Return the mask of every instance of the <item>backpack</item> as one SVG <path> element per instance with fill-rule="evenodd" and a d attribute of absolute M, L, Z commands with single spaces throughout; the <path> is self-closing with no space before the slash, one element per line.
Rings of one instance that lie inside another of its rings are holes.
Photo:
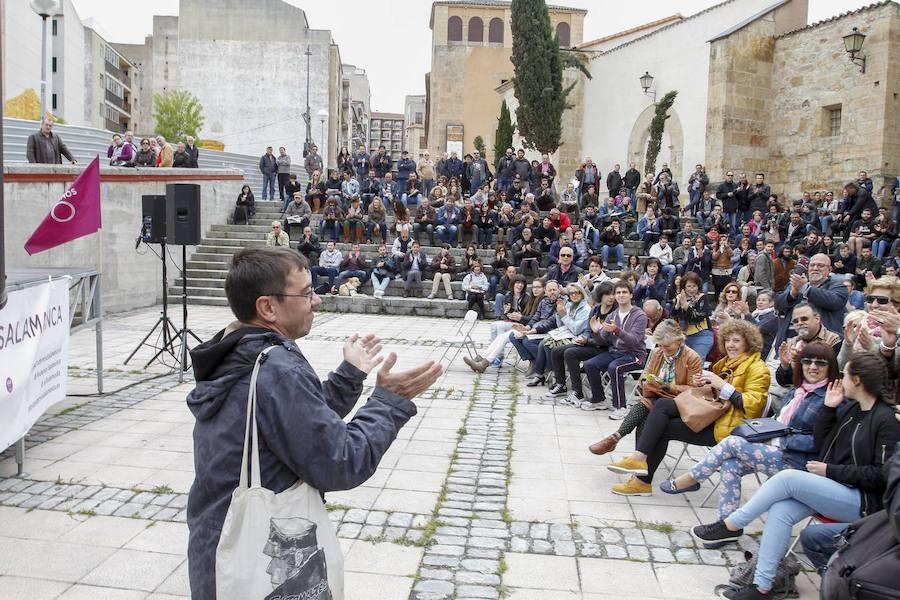
<path fill-rule="evenodd" d="M 772 588 L 772 597 L 776 599 L 799 598 L 799 592 L 796 583 L 796 578 L 800 571 L 800 563 L 793 554 L 788 554 L 779 562 Z M 715 591 L 719 597 L 723 597 L 722 592 L 728 590 L 738 590 L 752 585 L 757 563 L 757 556 L 745 551 L 744 555 L 746 562 L 737 565 L 731 569 L 728 584 L 716 586 Z"/>
<path fill-rule="evenodd" d="M 822 581 L 821 600 L 900 600 L 900 499 L 900 443 L 898 443 L 886 468 L 888 482 L 885 494 L 885 509 L 854 522 L 844 533 L 837 552 L 833 555 Z"/>

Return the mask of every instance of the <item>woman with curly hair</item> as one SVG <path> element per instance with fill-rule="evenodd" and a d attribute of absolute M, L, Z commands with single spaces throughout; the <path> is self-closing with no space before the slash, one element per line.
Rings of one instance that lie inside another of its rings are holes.
<path fill-rule="evenodd" d="M 764 442 L 752 443 L 741 437 L 730 435 L 718 444 L 686 473 L 674 479 L 662 482 L 660 488 L 664 493 L 677 494 L 699 490 L 701 482 L 710 478 L 715 472 L 721 472 L 721 488 L 719 502 L 719 516 L 724 519 L 740 506 L 742 476 L 755 472 L 771 476 L 787 468 L 806 470 L 806 462 L 816 459 L 817 451 L 813 430 L 823 408 L 827 384 L 841 377 L 832 347 L 817 341 L 805 345 L 794 363 L 794 385 L 785 396 L 783 406 L 777 417 L 778 421 L 791 428 L 787 435 Z"/>
<path fill-rule="evenodd" d="M 758 329 L 749 322 L 741 320 L 728 320 L 720 326 L 718 339 L 720 349 L 726 356 L 713 365 L 711 370 L 694 375 L 693 386 L 710 386 L 719 398 L 729 402 L 729 408 L 712 424 L 698 432 L 694 432 L 683 421 L 672 398 L 659 398 L 650 412 L 633 454 L 610 464 L 607 468 L 616 473 L 633 475 L 627 482 L 612 487 L 615 494 L 647 496 L 652 494 L 652 477 L 665 456 L 670 440 L 711 447 L 724 439 L 746 418 L 760 417 L 765 406 L 771 376 L 768 368 L 761 358 L 762 337 Z"/>

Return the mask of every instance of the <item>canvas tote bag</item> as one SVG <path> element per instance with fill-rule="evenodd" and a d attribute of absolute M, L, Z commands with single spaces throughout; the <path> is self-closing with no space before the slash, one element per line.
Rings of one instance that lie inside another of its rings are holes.
<path fill-rule="evenodd" d="M 218 600 L 281 600 L 289 598 L 302 598 L 306 600 L 343 600 L 343 559 L 339 544 L 318 490 L 298 480 L 293 486 L 278 494 L 261 486 L 261 481 L 256 411 L 256 384 L 260 366 L 273 346 L 261 352 L 256 361 L 251 378 L 247 404 L 247 415 L 240 481 L 232 496 L 231 504 L 226 515 L 216 555 L 216 587 Z M 248 453 L 252 468 L 248 485 Z"/>

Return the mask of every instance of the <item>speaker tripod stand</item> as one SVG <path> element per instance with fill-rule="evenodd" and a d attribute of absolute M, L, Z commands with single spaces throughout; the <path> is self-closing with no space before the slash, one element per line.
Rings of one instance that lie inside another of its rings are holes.
<path fill-rule="evenodd" d="M 166 241 L 160 241 L 161 248 L 162 270 L 162 291 L 163 306 L 160 316 L 149 332 L 135 348 L 124 362 L 124 365 L 128 363 L 142 347 L 147 346 L 156 351 L 153 357 L 145 364 L 144 369 L 167 353 L 181 368 L 182 364 L 175 346 L 176 340 L 180 340 L 179 331 L 168 315 L 167 267 L 166 262 Z M 158 328 L 162 328 L 156 342 L 147 342 L 156 332 Z M 162 345 L 157 346 L 158 342 Z"/>
<path fill-rule="evenodd" d="M 197 343 L 202 343 L 202 341 L 187 325 L 188 312 L 187 309 L 187 288 L 186 265 L 186 246 L 182 244 L 182 263 L 181 267 L 182 285 L 182 315 L 183 319 L 182 324 L 182 328 L 175 333 L 181 341 L 181 359 L 179 362 L 179 383 L 183 382 L 184 373 L 192 367 L 188 363 L 188 354 L 189 350 L 188 341 L 188 336 L 192 336 Z"/>

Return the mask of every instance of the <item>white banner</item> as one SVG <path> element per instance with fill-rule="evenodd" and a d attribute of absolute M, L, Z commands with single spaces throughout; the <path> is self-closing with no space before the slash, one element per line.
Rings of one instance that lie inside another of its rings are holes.
<path fill-rule="evenodd" d="M 23 436 L 48 408 L 65 397 L 66 393 L 69 336 L 69 279 L 66 278 L 8 293 L 8 305 L 0 311 L 0 450 L 5 449 Z"/>

